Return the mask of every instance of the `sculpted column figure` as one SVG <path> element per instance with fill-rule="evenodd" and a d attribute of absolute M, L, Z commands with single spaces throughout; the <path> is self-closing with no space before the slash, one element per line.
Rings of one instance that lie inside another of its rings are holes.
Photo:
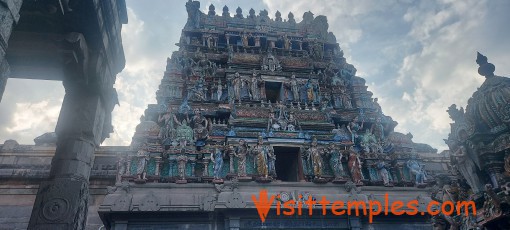
<path fill-rule="evenodd" d="M 378 173 L 382 180 L 385 187 L 390 187 L 394 186 L 390 183 L 390 177 L 389 172 L 386 167 L 387 167 L 386 164 L 383 159 L 379 159 L 379 160 L 375 165 Z"/>
<path fill-rule="evenodd" d="M 364 184 L 361 181 L 363 177 L 362 178 L 361 166 L 361 162 L 355 151 L 350 151 L 350 153 L 348 161 L 348 165 L 351 175 L 352 179 L 355 184 L 359 186 Z"/>
<path fill-rule="evenodd" d="M 293 100 L 297 102 L 300 101 L 299 92 L 299 84 L 296 79 L 296 77 L 294 74 L 291 76 L 290 85 L 293 97 Z"/>
<path fill-rule="evenodd" d="M 259 87 L 259 81 L 257 77 L 257 74 L 254 70 L 253 73 L 250 79 L 250 80 L 249 84 L 250 88 L 251 99 L 254 100 L 258 100 L 260 99 L 259 95 L 260 91 L 258 87 Z"/>
<path fill-rule="evenodd" d="M 463 177 L 471 188 L 474 194 L 478 193 L 484 190 L 484 187 L 478 175 L 477 167 L 473 160 L 468 155 L 466 147 L 462 144 L 458 144 L 457 150 L 451 155 L 458 161 L 457 166 L 458 170 Z"/>
<path fill-rule="evenodd" d="M 259 135 L 257 144 L 253 147 L 251 151 L 254 156 L 255 154 L 255 160 L 257 172 L 261 177 L 268 178 L 268 152 L 267 146 L 264 146 L 263 139 L 261 135 L 260 137 Z"/>
<path fill-rule="evenodd" d="M 308 159 L 309 158 L 312 164 L 314 177 L 315 180 L 320 179 L 322 179 L 322 166 L 323 168 L 322 161 L 322 154 L 321 150 L 317 145 L 317 139 L 314 137 L 310 146 L 307 151 L 308 155 Z"/>
<path fill-rule="evenodd" d="M 345 183 L 346 181 L 346 173 L 342 164 L 342 160 L 343 156 L 341 152 L 339 151 L 338 146 L 337 146 L 332 143 L 328 148 L 329 153 L 330 157 L 329 163 L 331 168 L 333 171 L 335 178 L 333 182 L 334 183 Z"/>
<path fill-rule="evenodd" d="M 238 72 L 236 72 L 232 81 L 233 86 L 234 98 L 236 100 L 240 100 L 241 96 L 242 79 L 241 78 Z"/>
<path fill-rule="evenodd" d="M 178 168 L 178 173 L 179 179 L 177 180 L 176 181 L 177 184 L 183 184 L 187 183 L 187 181 L 185 177 L 186 166 L 188 159 L 186 155 L 185 150 L 186 149 L 182 148 L 180 153 L 178 157 L 177 156 Z"/>
<path fill-rule="evenodd" d="M 213 158 L 214 162 L 214 178 L 213 183 L 222 183 L 223 181 L 222 177 L 221 179 L 221 175 L 223 164 L 223 153 L 219 148 L 215 148 L 215 152 L 212 158 Z"/>
<path fill-rule="evenodd" d="M 354 143 L 356 143 L 356 141 L 358 138 L 358 133 L 362 128 L 363 130 L 363 123 L 364 125 L 363 121 L 360 126 L 358 123 L 358 116 L 354 117 L 352 121 L 348 124 L 347 128 L 348 130 L 351 134 L 351 141 Z"/>
<path fill-rule="evenodd" d="M 239 144 L 235 152 L 235 156 L 237 157 L 238 161 L 238 175 L 239 179 L 247 179 L 246 168 L 246 163 L 248 152 L 248 146 L 243 138 L 240 141 L 239 139 Z"/>
<path fill-rule="evenodd" d="M 413 158 L 411 159 L 406 162 L 406 166 L 410 171 L 411 173 L 415 175 L 415 182 L 418 187 L 422 187 L 425 183 L 426 178 L 425 173 L 423 170 L 423 167 Z"/>

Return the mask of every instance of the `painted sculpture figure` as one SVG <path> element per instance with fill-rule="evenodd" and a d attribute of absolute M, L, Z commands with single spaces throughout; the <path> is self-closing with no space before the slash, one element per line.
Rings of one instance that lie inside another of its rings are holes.
<path fill-rule="evenodd" d="M 214 168 L 214 172 L 213 172 L 215 181 L 216 180 L 221 180 L 221 175 L 223 164 L 223 152 L 219 149 L 221 148 L 215 148 L 214 157 L 213 155 L 214 165 L 213 163 Z"/>
<path fill-rule="evenodd" d="M 322 154 L 321 150 L 317 145 L 317 139 L 314 137 L 312 140 L 311 144 L 307 151 L 308 157 L 311 163 L 312 163 L 314 178 L 317 179 L 322 178 Z"/>
<path fill-rule="evenodd" d="M 422 166 L 414 159 L 411 159 L 406 162 L 406 165 L 408 169 L 409 169 L 411 173 L 415 175 L 415 183 L 418 185 L 424 184 L 426 179 L 425 173 Z"/>
<path fill-rule="evenodd" d="M 351 175 L 353 182 L 357 185 L 363 185 L 363 183 L 361 181 L 363 178 L 361 170 L 361 162 L 359 158 L 356 153 L 357 152 L 351 151 L 349 151 L 350 153 L 348 161 L 348 165 Z"/>
<path fill-rule="evenodd" d="M 330 166 L 333 171 L 335 178 L 336 181 L 343 180 L 345 179 L 346 175 L 344 168 L 342 164 L 343 155 L 335 144 L 331 143 L 328 147 L 330 158 L 329 162 Z"/>
<path fill-rule="evenodd" d="M 352 121 L 348 124 L 347 128 L 348 130 L 351 134 L 351 140 L 353 143 L 357 143 L 358 136 L 358 132 L 362 129 L 363 129 L 363 126 L 364 122 L 362 122 L 360 126 L 358 123 L 358 118 L 357 116 L 352 119 Z"/>
<path fill-rule="evenodd" d="M 202 140 L 206 138 L 207 138 L 208 134 L 207 128 L 208 126 L 208 122 L 206 118 L 202 115 L 199 109 L 195 109 L 194 111 L 194 115 L 192 118 L 193 129 L 194 139 L 196 141 Z"/>
<path fill-rule="evenodd" d="M 237 172 L 239 177 L 245 177 L 247 176 L 246 169 L 246 163 L 248 152 L 248 146 L 243 138 L 242 140 L 239 140 L 239 144 L 236 149 L 235 152 L 235 156 L 237 157 L 238 161 L 238 168 Z"/>
<path fill-rule="evenodd" d="M 266 145 L 265 147 L 264 145 L 262 136 L 260 136 L 259 135 L 257 144 L 251 149 L 251 153 L 256 156 L 255 157 L 255 161 L 257 172 L 259 176 L 267 178 L 269 173 L 268 170 L 268 158 L 269 150 Z"/>

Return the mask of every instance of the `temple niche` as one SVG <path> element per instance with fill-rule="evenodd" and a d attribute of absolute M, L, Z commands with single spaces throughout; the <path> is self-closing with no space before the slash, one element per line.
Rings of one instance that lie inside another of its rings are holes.
<path fill-rule="evenodd" d="M 219 207 L 242 209 L 253 209 L 252 202 L 247 198 L 265 185 L 274 188 L 288 199 L 298 199 L 298 193 L 314 195 L 328 193 L 335 194 L 339 200 L 348 193 L 361 199 L 371 193 L 391 192 L 396 200 L 402 193 L 406 198 L 426 197 L 427 189 L 434 184 L 434 175 L 443 170 L 442 164 L 431 160 L 430 154 L 438 151 L 425 144 L 413 143 L 411 134 L 393 132 L 397 122 L 384 114 L 372 92 L 368 91 L 365 80 L 356 74 L 356 68 L 347 62 L 335 37 L 328 29 L 327 18 L 306 11 L 301 22 L 296 22 L 292 13 L 284 20 L 278 11 L 273 20 L 264 9 L 257 15 L 253 9 L 246 12 L 238 7 L 234 16 L 225 5 L 220 16 L 212 5 L 207 14 L 200 11 L 200 2 L 190 1 L 185 4 L 189 19 L 182 31 L 179 47 L 167 61 L 167 66 L 157 93 L 157 103 L 148 106 L 131 143 L 132 153 L 126 170 L 119 171 L 117 184 L 134 186 L 130 193 L 133 197 L 151 194 L 158 196 L 158 210 L 183 212 L 185 206 L 194 211 L 218 211 Z M 100 212 L 104 221 L 111 225 L 115 212 L 112 205 L 114 194 L 107 196 Z M 228 214 L 230 218 L 225 225 L 234 226 L 233 218 L 244 228 L 249 228 L 251 217 Z M 421 216 L 415 226 L 430 226 L 430 220 Z M 307 220 L 312 229 L 320 225 L 320 219 Z M 341 221 L 331 228 L 340 228 Z M 354 225 L 349 226 L 345 228 L 358 229 Z M 172 188 L 163 192 L 166 185 Z M 280 227 L 291 226 L 285 222 Z M 167 195 L 156 195 L 157 191 Z M 362 189 L 370 192 L 363 194 Z"/>

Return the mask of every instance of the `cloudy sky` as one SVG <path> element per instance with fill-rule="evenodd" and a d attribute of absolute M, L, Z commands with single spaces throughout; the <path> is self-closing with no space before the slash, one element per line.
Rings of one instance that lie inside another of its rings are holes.
<path fill-rule="evenodd" d="M 405 133 L 412 132 L 415 142 L 427 143 L 440 150 L 447 149 L 442 139 L 448 137 L 450 120 L 445 110 L 453 103 L 465 107 L 468 99 L 484 79 L 477 74 L 476 52 L 481 51 L 496 67 L 496 74 L 510 77 L 510 13 L 510 0 L 466 0 L 462 1 L 446 0 L 415 1 L 411 0 L 344 0 L 340 1 L 324 0 L 240 0 L 216 1 L 201 1 L 201 8 L 204 13 L 212 2 L 216 7 L 216 12 L 220 14 L 224 5 L 229 6 L 231 15 L 239 5 L 245 16 L 252 7 L 257 13 L 266 8 L 272 17 L 278 9 L 284 18 L 292 11 L 299 22 L 304 12 L 310 10 L 316 15 L 327 15 L 330 30 L 335 34 L 348 62 L 353 63 L 358 70 L 358 75 L 366 79 L 370 90 L 378 97 L 384 113 L 391 116 L 400 123 L 395 130 Z M 118 76 L 115 86 L 119 94 L 120 106 L 115 108 L 113 115 L 115 131 L 103 145 L 129 145 L 136 126 L 147 105 L 156 102 L 155 93 L 164 71 L 167 57 L 174 51 L 187 17 L 185 1 L 153 0 L 149 1 L 127 0 L 129 23 L 123 27 L 122 38 L 127 61 L 126 68 Z M 60 82 L 8 79 L 6 92 L 0 105 L 0 143 L 13 138 L 22 144 L 32 144 L 35 137 L 54 130 L 65 90 Z"/>

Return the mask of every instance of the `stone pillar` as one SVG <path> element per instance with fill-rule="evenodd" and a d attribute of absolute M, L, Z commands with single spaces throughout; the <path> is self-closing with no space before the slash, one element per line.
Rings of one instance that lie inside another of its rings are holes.
<path fill-rule="evenodd" d="M 232 151 L 229 155 L 229 173 L 233 174 L 234 172 L 234 154 Z"/>
<path fill-rule="evenodd" d="M 161 162 L 162 158 L 163 157 L 157 156 L 155 158 L 156 167 L 155 168 L 155 176 L 160 176 L 160 165 L 162 161 Z"/>
<path fill-rule="evenodd" d="M 14 26 L 16 25 L 20 17 L 19 13 L 23 0 L 0 0 L 0 56 L 0 100 L 1 102 L 6 85 L 9 74 L 9 66 L 5 57 L 8 45 L 8 42 Z"/>
<path fill-rule="evenodd" d="M 28 229 L 85 229 L 87 218 L 89 191 L 89 177 L 94 158 L 95 149 L 102 140 L 103 126 L 107 114 L 100 96 L 92 90 L 84 87 L 66 87 L 66 93 L 57 124 L 56 131 L 58 138 L 56 151 L 51 164 L 50 176 L 48 180 L 41 183 L 33 208 Z"/>

